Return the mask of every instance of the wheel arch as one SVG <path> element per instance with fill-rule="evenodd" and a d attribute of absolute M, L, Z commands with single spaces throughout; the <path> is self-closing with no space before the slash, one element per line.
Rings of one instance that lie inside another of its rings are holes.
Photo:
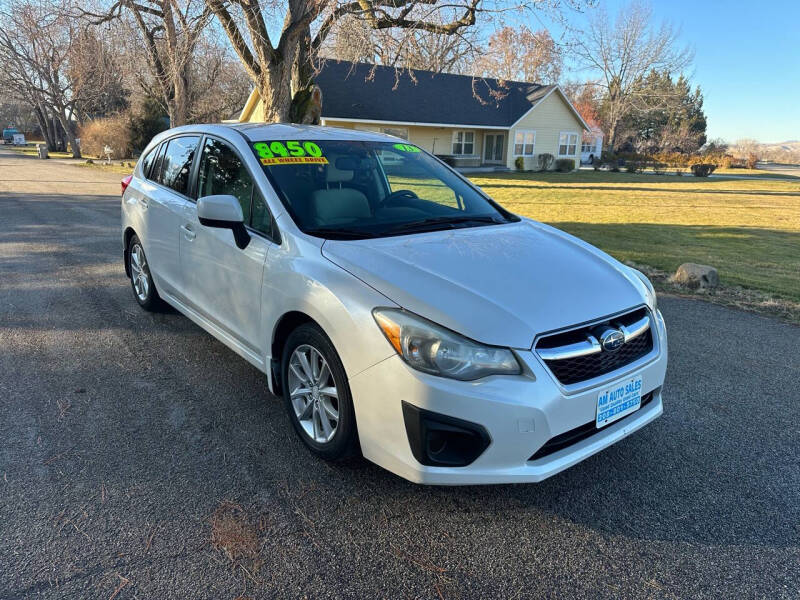
<path fill-rule="evenodd" d="M 280 369 L 284 346 L 291 332 L 302 324 L 311 323 L 320 328 L 330 340 L 330 336 L 316 320 L 306 313 L 298 310 L 293 310 L 283 314 L 278 320 L 273 330 L 270 347 L 271 355 L 269 374 L 271 391 L 278 396 L 282 394 L 282 380 Z"/>
<path fill-rule="evenodd" d="M 125 229 L 123 236 L 124 245 L 123 250 L 124 266 L 126 275 L 130 278 L 131 274 L 130 272 L 129 259 L 129 249 L 130 241 L 134 235 L 138 235 L 134 229 L 130 226 Z"/>

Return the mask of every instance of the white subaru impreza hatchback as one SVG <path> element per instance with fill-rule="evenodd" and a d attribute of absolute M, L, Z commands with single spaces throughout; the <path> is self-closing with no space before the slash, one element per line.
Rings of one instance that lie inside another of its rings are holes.
<path fill-rule="evenodd" d="M 122 227 L 125 267 L 138 303 L 149 311 L 165 300 L 265 373 L 270 391 L 283 396 L 290 421 L 305 444 L 322 458 L 336 459 L 356 453 L 411 481 L 432 484 L 472 484 L 540 481 L 600 451 L 657 418 L 662 412 L 661 392 L 667 363 L 667 337 L 653 288 L 645 276 L 568 234 L 508 212 L 444 163 L 410 143 L 386 135 L 324 127 L 252 124 L 187 126 L 161 133 L 145 150 L 132 175 L 123 180 Z"/>

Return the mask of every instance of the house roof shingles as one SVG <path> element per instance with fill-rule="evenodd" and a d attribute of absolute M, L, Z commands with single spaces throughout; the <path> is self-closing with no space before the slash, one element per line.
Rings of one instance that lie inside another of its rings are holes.
<path fill-rule="evenodd" d="M 501 82 L 495 79 L 413 70 L 413 77 L 405 70 L 397 70 L 391 67 L 326 59 L 315 79 L 323 94 L 323 117 L 330 119 L 338 118 L 417 123 L 470 125 L 492 127 L 510 127 L 556 86 L 517 82 Z"/>

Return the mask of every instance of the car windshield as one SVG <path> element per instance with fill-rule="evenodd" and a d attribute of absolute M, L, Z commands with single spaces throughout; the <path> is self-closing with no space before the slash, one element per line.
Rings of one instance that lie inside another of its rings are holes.
<path fill-rule="evenodd" d="M 398 142 L 281 140 L 258 142 L 251 144 L 271 183 L 300 229 L 309 234 L 330 239 L 359 239 L 456 228 L 492 225 L 519 220 L 481 194 L 433 157 L 411 144 Z"/>

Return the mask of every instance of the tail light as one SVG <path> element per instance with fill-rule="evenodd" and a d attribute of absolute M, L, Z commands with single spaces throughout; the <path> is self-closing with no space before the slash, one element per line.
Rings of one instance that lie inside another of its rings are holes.
<path fill-rule="evenodd" d="M 133 176 L 134 175 L 128 175 L 121 180 L 121 192 L 124 196 L 124 193 L 132 180 Z"/>

